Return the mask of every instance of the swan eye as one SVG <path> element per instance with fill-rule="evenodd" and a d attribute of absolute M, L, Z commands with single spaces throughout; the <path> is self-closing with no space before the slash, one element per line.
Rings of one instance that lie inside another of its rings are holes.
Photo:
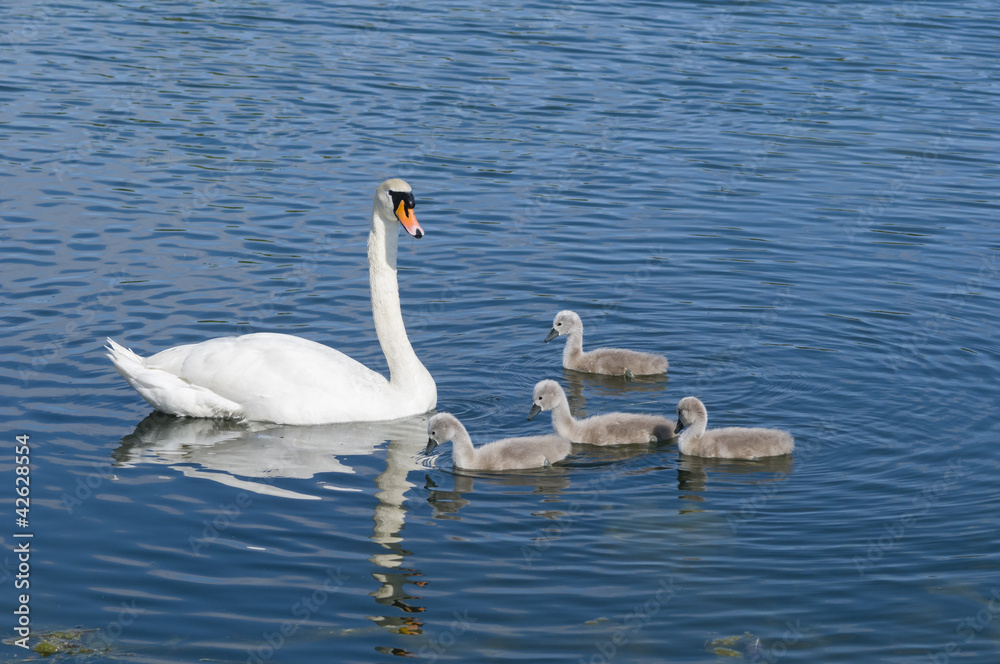
<path fill-rule="evenodd" d="M 398 192 L 389 190 L 391 191 L 388 192 L 392 203 L 393 210 L 398 209 L 400 202 L 404 203 L 405 209 L 407 212 L 415 208 L 415 200 L 412 192 Z"/>

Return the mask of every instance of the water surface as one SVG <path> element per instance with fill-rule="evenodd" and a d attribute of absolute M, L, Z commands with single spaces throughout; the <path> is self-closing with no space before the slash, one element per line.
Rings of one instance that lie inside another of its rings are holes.
<path fill-rule="evenodd" d="M 7 337 L 2 345 L 2 412 L 11 452 L 16 434 L 31 435 L 32 628 L 35 634 L 78 627 L 96 662 L 387 662 L 404 655 L 427 661 L 733 662 L 996 662 L 1000 584 L 997 449 L 998 300 L 996 15 L 991 3 L 649 3 L 408 7 L 393 3 L 341 6 L 296 2 L 32 3 L 2 10 L 0 109 L 2 292 Z M 680 397 L 695 393 L 708 404 L 711 425 L 778 426 L 796 435 L 795 457 L 753 463 L 682 458 L 671 443 L 609 450 L 580 446 L 567 462 L 546 470 L 499 474 L 453 472 L 450 446 L 426 459 L 424 417 L 386 424 L 295 427 L 182 421 L 153 414 L 114 371 L 100 347 L 108 335 L 143 353 L 220 335 L 283 331 L 326 343 L 384 371 L 371 320 L 364 250 L 374 188 L 394 175 L 412 183 L 425 238 L 400 243 L 400 282 L 409 337 L 439 386 L 439 409 L 457 414 L 477 441 L 547 432 L 548 415 L 525 421 L 535 381 L 559 379 L 578 415 L 620 410 L 671 414 Z M 586 345 L 620 345 L 669 355 L 669 378 L 624 381 L 562 371 L 561 342 L 542 343 L 556 312 L 567 307 L 582 314 Z M 3 502 L 6 635 L 13 636 L 13 490 Z"/>

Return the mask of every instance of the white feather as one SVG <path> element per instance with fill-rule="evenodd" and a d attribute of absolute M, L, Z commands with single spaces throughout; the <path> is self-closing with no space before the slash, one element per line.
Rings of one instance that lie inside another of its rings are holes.
<path fill-rule="evenodd" d="M 436 388 L 433 378 L 417 358 L 407 338 L 400 308 L 396 267 L 398 233 L 391 192 L 410 192 L 409 184 L 395 178 L 382 183 L 376 193 L 368 250 L 373 315 L 378 336 L 390 370 L 389 379 L 330 347 L 293 335 L 263 333 L 212 339 L 200 343 L 173 347 L 144 359 L 110 339 L 107 347 L 114 366 L 152 407 L 177 416 L 243 419 L 291 424 L 310 424 L 389 420 L 424 413 L 436 406 Z M 422 231 L 410 214 L 408 229 L 421 237 Z"/>

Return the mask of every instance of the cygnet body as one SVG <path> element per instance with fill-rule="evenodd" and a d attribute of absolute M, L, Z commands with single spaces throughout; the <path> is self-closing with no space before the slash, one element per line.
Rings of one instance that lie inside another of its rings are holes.
<path fill-rule="evenodd" d="M 559 435 L 573 442 L 606 446 L 645 443 L 667 440 L 674 436 L 675 421 L 656 415 L 620 413 L 616 412 L 593 416 L 579 420 L 571 415 L 567 398 L 561 386 L 555 380 L 543 380 L 535 385 L 531 410 L 528 416 L 529 420 L 542 411 L 552 411 L 553 426 Z"/>
<path fill-rule="evenodd" d="M 702 402 L 696 397 L 691 396 L 681 399 L 677 407 L 678 421 L 675 432 L 680 434 L 678 441 L 678 449 L 683 454 L 703 457 L 745 459 L 753 460 L 759 458 L 791 454 L 794 449 L 794 439 L 788 432 L 776 429 L 731 427 L 707 430 L 707 410 Z"/>
<path fill-rule="evenodd" d="M 628 380 L 635 376 L 666 374 L 669 365 L 666 357 L 658 355 L 624 349 L 600 348 L 585 353 L 582 348 L 583 325 L 579 315 L 572 311 L 567 310 L 559 312 L 555 317 L 552 328 L 545 339 L 546 343 L 559 336 L 568 336 L 563 356 L 563 368 L 589 373 L 623 376 Z"/>
<path fill-rule="evenodd" d="M 437 413 L 428 422 L 428 443 L 424 454 L 429 454 L 436 446 L 449 441 L 453 442 L 455 467 L 472 470 L 511 470 L 543 467 L 565 459 L 571 452 L 570 441 L 557 435 L 511 438 L 498 440 L 475 448 L 467 431 L 458 419 L 449 413 Z"/>

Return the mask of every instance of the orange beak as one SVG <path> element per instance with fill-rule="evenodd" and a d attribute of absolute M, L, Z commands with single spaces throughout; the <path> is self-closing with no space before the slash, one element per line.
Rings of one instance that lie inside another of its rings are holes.
<path fill-rule="evenodd" d="M 424 233 L 416 218 L 412 208 L 408 209 L 404 201 L 400 201 L 395 211 L 395 214 L 407 233 L 419 239 L 424 235 Z"/>

